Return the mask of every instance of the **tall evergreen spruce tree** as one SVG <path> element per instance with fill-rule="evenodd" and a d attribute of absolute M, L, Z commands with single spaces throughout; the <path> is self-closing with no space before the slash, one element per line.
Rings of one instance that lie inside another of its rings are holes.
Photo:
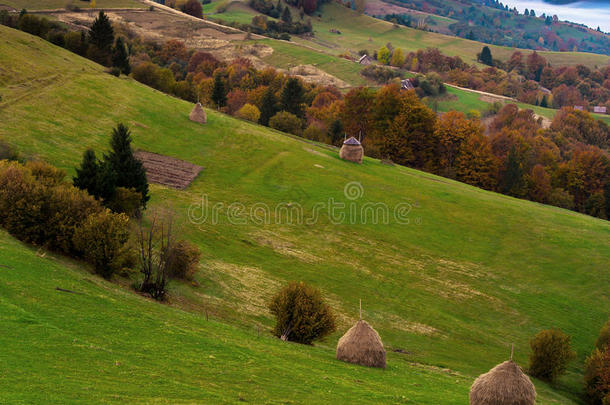
<path fill-rule="evenodd" d="M 116 183 L 117 179 L 111 165 L 107 162 L 99 162 L 93 150 L 89 149 L 85 151 L 81 165 L 76 170 L 77 175 L 73 179 L 73 185 L 78 188 L 86 191 L 91 195 L 105 203 L 109 201 L 114 197 L 116 189 Z"/>
<path fill-rule="evenodd" d="M 105 51 L 109 51 L 112 46 L 114 42 L 114 32 L 111 24 L 109 19 L 106 15 L 102 10 L 94 21 L 89 32 L 89 42 L 93 44 L 100 50 Z"/>
<path fill-rule="evenodd" d="M 604 199 L 606 203 L 606 219 L 610 219 L 610 181 L 608 181 L 604 186 Z"/>
<path fill-rule="evenodd" d="M 281 16 L 281 20 L 286 23 L 288 24 L 292 23 L 292 16 L 290 10 L 288 6 L 286 6 L 283 11 Z"/>
<path fill-rule="evenodd" d="M 261 107 L 260 111 L 259 124 L 266 126 L 268 126 L 270 118 L 274 116 L 277 112 L 277 101 L 273 90 L 270 86 L 263 95 L 261 102 Z"/>
<path fill-rule="evenodd" d="M 113 130 L 111 142 L 111 152 L 104 156 L 104 162 L 109 164 L 108 170 L 112 170 L 116 176 L 115 186 L 134 189 L 142 195 L 141 203 L 145 207 L 150 197 L 148 193 L 148 184 L 145 170 L 141 162 L 134 157 L 131 145 L 131 135 L 128 127 L 121 123 Z"/>
<path fill-rule="evenodd" d="M 343 125 L 340 120 L 336 119 L 338 120 L 333 121 L 330 126 L 328 130 L 328 133 L 331 139 L 332 144 L 336 145 L 336 146 L 340 145 L 341 141 L 342 141 L 344 128 Z"/>
<path fill-rule="evenodd" d="M 224 107 L 227 102 L 227 93 L 226 89 L 225 84 L 220 74 L 216 74 L 214 78 L 213 88 L 211 98 L 212 102 L 219 108 Z"/>
<path fill-rule="evenodd" d="M 126 47 L 121 37 L 118 37 L 115 43 L 112 54 L 112 62 L 113 66 L 118 68 L 122 74 L 129 75 L 130 71 L 129 57 L 127 51 Z"/>
<path fill-rule="evenodd" d="M 117 175 L 109 161 L 99 162 L 99 166 L 97 180 L 97 193 L 96 197 L 100 199 L 105 202 L 106 206 L 115 196 L 117 185 Z"/>
<path fill-rule="evenodd" d="M 281 110 L 289 112 L 300 118 L 304 116 L 303 100 L 304 96 L 304 90 L 299 79 L 292 77 L 294 78 L 289 78 L 281 93 L 281 98 L 280 102 L 281 106 Z"/>
<path fill-rule="evenodd" d="M 488 46 L 484 46 L 480 55 L 480 61 L 484 64 L 491 66 L 493 65 L 493 60 L 491 52 L 489 47 Z"/>
<path fill-rule="evenodd" d="M 91 149 L 87 149 L 84 154 L 80 168 L 76 168 L 76 175 L 73 179 L 73 185 L 78 188 L 86 191 L 93 196 L 98 197 L 98 186 L 99 164 L 94 151 Z"/>
<path fill-rule="evenodd" d="M 503 192 L 510 195 L 517 196 L 521 196 L 522 190 L 524 185 L 523 172 L 522 166 L 517 152 L 515 147 L 513 146 L 509 152 L 507 159 L 506 168 L 503 180 Z"/>

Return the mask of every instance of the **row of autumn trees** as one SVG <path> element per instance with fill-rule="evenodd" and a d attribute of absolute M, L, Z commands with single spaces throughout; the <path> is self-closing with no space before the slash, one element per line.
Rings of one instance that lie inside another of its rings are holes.
<path fill-rule="evenodd" d="M 423 73 L 438 72 L 444 81 L 459 86 L 515 98 L 525 103 L 555 108 L 581 106 L 588 108 L 592 106 L 606 106 L 610 111 L 610 66 L 592 69 L 583 65 L 552 67 L 544 57 L 535 51 L 527 55 L 519 51 L 514 52 L 506 63 L 493 58 L 487 46 L 481 54 L 482 61 L 494 65 L 481 69 L 466 63 L 458 56 L 453 57 L 445 56 L 436 47 L 406 54 L 399 48 L 393 48 L 389 42 L 373 54 L 380 64 L 389 65 L 406 70 Z"/>
<path fill-rule="evenodd" d="M 352 89 L 336 108 L 347 133 L 366 134 L 364 142 L 367 153 L 382 158 L 388 158 L 397 163 L 417 168 L 493 191 L 574 210 L 607 219 L 610 209 L 610 162 L 607 152 L 610 140 L 610 127 L 585 112 L 567 109 L 559 111 L 549 129 L 544 129 L 531 110 L 519 110 L 516 105 L 508 105 L 502 108 L 486 130 L 477 118 L 467 118 L 463 113 L 452 111 L 438 117 L 416 97 L 414 92 L 402 91 L 395 85 L 388 85 L 376 92 L 368 88 Z"/>
<path fill-rule="evenodd" d="M 610 137 L 608 126 L 585 112 L 565 109 L 558 113 L 549 129 L 543 129 L 531 110 L 520 111 L 513 104 L 504 107 L 486 130 L 477 118 L 468 118 L 457 111 L 438 116 L 421 102 L 415 93 L 401 90 L 398 84 L 390 84 L 378 90 L 363 87 L 355 89 L 344 95 L 334 87 L 308 83 L 270 68 L 258 71 L 248 59 L 238 58 L 229 63 L 220 61 L 209 53 L 189 51 L 182 41 L 172 40 L 160 45 L 146 41 L 116 25 L 112 36 L 124 37 L 133 77 L 142 83 L 193 102 L 199 100 L 205 105 L 239 117 L 313 140 L 339 146 L 345 134 L 363 137 L 366 155 L 382 158 L 468 183 L 482 188 L 607 218 L 610 202 L 608 150 Z M 418 63 L 429 65 L 435 60 L 422 57 Z M 430 51 L 419 51 L 417 55 L 435 55 Z"/>

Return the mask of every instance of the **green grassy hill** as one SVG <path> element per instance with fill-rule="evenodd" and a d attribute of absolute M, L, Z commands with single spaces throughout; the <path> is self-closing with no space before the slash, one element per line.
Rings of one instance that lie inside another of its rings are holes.
<path fill-rule="evenodd" d="M 0 403 L 80 403 L 101 402 L 160 403 L 227 402 L 305 403 L 351 402 L 441 404 L 464 404 L 473 378 L 509 357 L 511 343 L 515 343 L 517 361 L 526 366 L 529 338 L 541 328 L 559 327 L 571 335 L 578 358 L 554 388 L 535 380 L 541 404 L 578 403 L 583 361 L 609 314 L 610 224 L 602 220 L 485 191 L 408 168 L 384 165 L 370 158 L 360 166 L 339 160 L 337 152 L 211 111 L 205 127 L 188 121 L 191 105 L 127 79 L 104 74 L 101 67 L 27 34 L 0 26 L 0 135 L 26 154 L 38 156 L 73 173 L 85 148 L 105 149 L 111 128 L 121 121 L 131 126 L 136 147 L 188 160 L 205 168 L 185 192 L 152 185 L 151 209 L 170 204 L 182 222 L 182 234 L 203 249 L 203 258 L 197 286 L 177 283 L 171 287 L 171 305 L 161 305 L 91 275 L 86 267 L 23 245 L 0 232 L 0 347 L 11 348 L 0 353 Z M 339 316 L 339 331 L 314 348 L 290 344 L 269 337 L 272 320 L 265 306 L 272 294 L 287 280 L 302 280 L 320 287 Z M 409 223 L 364 224 L 361 216 L 334 221 L 324 210 L 314 224 L 289 224 L 284 216 L 271 214 L 272 223 L 260 226 L 241 212 L 230 216 L 222 209 L 217 222 L 191 223 L 186 213 L 206 195 L 211 204 L 240 202 L 247 209 L 257 204 L 302 206 L 307 218 L 331 198 L 358 209 L 366 202 L 410 207 Z M 334 361 L 335 342 L 356 319 L 359 298 L 363 300 L 365 318 L 379 330 L 388 351 L 388 369 L 382 372 Z M 353 201 L 343 191 L 349 182 L 359 182 L 363 195 Z M 57 287 L 79 293 L 58 292 Z"/>

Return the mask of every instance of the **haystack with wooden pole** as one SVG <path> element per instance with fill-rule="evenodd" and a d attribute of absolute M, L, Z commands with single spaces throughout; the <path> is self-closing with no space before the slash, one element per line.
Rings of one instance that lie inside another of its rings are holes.
<path fill-rule="evenodd" d="M 360 317 L 361 319 L 341 337 L 337 345 L 336 355 L 338 360 L 370 367 L 386 368 L 386 352 L 380 337 L 378 333 L 365 321 Z"/>
<path fill-rule="evenodd" d="M 340 158 L 346 160 L 354 162 L 361 164 L 363 159 L 364 152 L 362 147 L 361 142 L 352 136 L 344 141 L 339 154 Z"/>
<path fill-rule="evenodd" d="M 207 120 L 207 117 L 205 112 L 200 102 L 197 102 L 194 107 L 189 116 L 189 120 L 202 124 L 206 124 Z"/>
<path fill-rule="evenodd" d="M 493 368 L 488 372 L 478 377 L 473 384 L 470 391 L 470 405 L 534 405 L 536 402 L 536 390 L 533 384 L 529 378 L 513 360 L 511 355 L 511 360 L 502 363 Z"/>

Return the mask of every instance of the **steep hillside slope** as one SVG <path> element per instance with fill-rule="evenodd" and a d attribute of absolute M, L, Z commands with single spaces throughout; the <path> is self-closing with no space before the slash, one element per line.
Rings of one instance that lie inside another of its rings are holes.
<path fill-rule="evenodd" d="M 36 155 L 72 172 L 86 147 L 105 149 L 112 126 L 121 121 L 131 126 L 136 147 L 188 160 L 205 168 L 186 192 L 152 186 L 152 207 L 171 204 L 183 223 L 183 234 L 205 252 L 198 287 L 177 284 L 172 287 L 172 305 L 191 310 L 192 314 L 156 304 L 106 283 L 53 257 L 41 258 L 3 234 L 0 245 L 1 283 L 0 319 L 10 332 L 0 335 L 0 346 L 15 348 L 1 355 L 0 399 L 44 402 L 46 391 L 60 402 L 80 402 L 92 397 L 105 401 L 180 403 L 211 395 L 214 399 L 280 402 L 292 398 L 293 402 L 359 399 L 373 402 L 464 403 L 471 379 L 507 357 L 514 342 L 519 363 L 526 364 L 529 337 L 542 328 L 559 327 L 571 334 L 579 358 L 554 390 L 536 381 L 542 403 L 571 403 L 580 391 L 581 365 L 610 309 L 610 225 L 605 221 L 488 192 L 403 167 L 389 167 L 369 158 L 360 166 L 338 160 L 337 151 L 314 145 L 209 110 L 207 126 L 199 126 L 187 120 L 191 105 L 155 91 L 126 78 L 116 79 L 94 64 L 27 34 L 0 27 L 0 135 L 26 154 Z M 265 304 L 282 283 L 296 278 L 319 286 L 339 314 L 339 331 L 319 347 L 300 347 L 267 338 L 272 321 Z M 366 318 L 378 329 L 389 351 L 389 369 L 383 372 L 344 365 L 333 360 L 333 347 L 341 333 L 357 318 L 357 302 L 362 297 Z M 388 210 L 388 224 L 361 209 L 366 202 Z M 210 208 L 219 202 L 217 221 L 210 214 L 204 222 L 197 204 L 207 200 Z M 285 212 L 300 207 L 312 223 L 290 222 Z M 258 224 L 251 207 L 269 207 L 269 223 Z M 336 209 L 346 217 L 333 217 L 327 208 L 330 200 L 345 205 Z M 204 310 L 221 322 L 205 323 Z M 84 292 L 60 294 L 55 287 Z M 452 370 L 440 373 L 435 366 Z"/>

